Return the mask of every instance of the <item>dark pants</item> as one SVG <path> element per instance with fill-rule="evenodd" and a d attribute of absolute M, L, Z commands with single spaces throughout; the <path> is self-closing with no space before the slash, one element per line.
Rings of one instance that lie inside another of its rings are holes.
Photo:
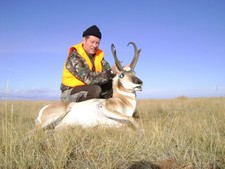
<path fill-rule="evenodd" d="M 69 90 L 62 91 L 61 99 L 62 101 L 71 102 L 79 102 L 95 98 L 108 98 L 112 97 L 113 92 L 112 89 L 112 81 L 109 82 L 102 85 L 90 85 L 78 86 L 73 88 L 67 89 Z"/>

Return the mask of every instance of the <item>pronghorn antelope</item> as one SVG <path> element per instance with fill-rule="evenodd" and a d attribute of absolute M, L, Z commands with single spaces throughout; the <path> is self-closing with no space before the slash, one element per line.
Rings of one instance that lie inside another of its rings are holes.
<path fill-rule="evenodd" d="M 142 91 L 142 81 L 135 75 L 134 70 L 136 64 L 138 60 L 141 49 L 138 50 L 136 44 L 130 41 L 127 45 L 132 44 L 134 47 L 134 56 L 131 63 L 129 67 L 123 68 L 120 62 L 117 57 L 115 47 L 112 43 L 111 50 L 114 57 L 116 67 L 118 68 L 118 73 L 113 79 L 113 94 L 112 98 L 106 99 L 93 99 L 81 102 L 62 103 L 64 102 L 50 104 L 43 107 L 40 111 L 36 120 L 36 125 L 42 128 L 50 129 L 59 129 L 68 126 L 81 125 L 79 126 L 88 127 L 101 126 L 118 127 L 123 126 L 126 122 L 130 123 L 136 128 L 138 128 L 138 124 L 132 116 L 136 108 L 136 91 Z"/>

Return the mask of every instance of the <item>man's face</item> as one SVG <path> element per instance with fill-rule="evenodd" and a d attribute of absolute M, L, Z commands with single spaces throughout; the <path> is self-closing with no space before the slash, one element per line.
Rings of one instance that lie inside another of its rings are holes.
<path fill-rule="evenodd" d="M 97 49 L 98 50 L 100 43 L 100 39 L 94 36 L 90 36 L 87 38 L 83 37 L 82 43 L 83 45 L 84 50 L 88 53 L 86 54 L 90 54 L 91 55 L 96 54 Z"/>

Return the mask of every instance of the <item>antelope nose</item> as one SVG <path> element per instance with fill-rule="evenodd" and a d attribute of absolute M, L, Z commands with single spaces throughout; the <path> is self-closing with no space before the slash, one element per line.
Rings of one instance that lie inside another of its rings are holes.
<path fill-rule="evenodd" d="M 143 84 L 142 80 L 139 79 L 138 84 L 142 85 Z"/>
<path fill-rule="evenodd" d="M 136 77 L 134 80 L 135 83 L 138 84 L 142 85 L 143 83 L 141 79 L 140 81 L 140 79 Z"/>

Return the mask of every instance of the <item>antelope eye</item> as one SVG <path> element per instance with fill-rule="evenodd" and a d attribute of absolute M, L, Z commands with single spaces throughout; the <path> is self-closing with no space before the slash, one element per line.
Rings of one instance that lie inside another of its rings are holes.
<path fill-rule="evenodd" d="M 122 73 L 118 76 L 121 78 L 125 77 L 124 76 L 124 73 Z"/>

